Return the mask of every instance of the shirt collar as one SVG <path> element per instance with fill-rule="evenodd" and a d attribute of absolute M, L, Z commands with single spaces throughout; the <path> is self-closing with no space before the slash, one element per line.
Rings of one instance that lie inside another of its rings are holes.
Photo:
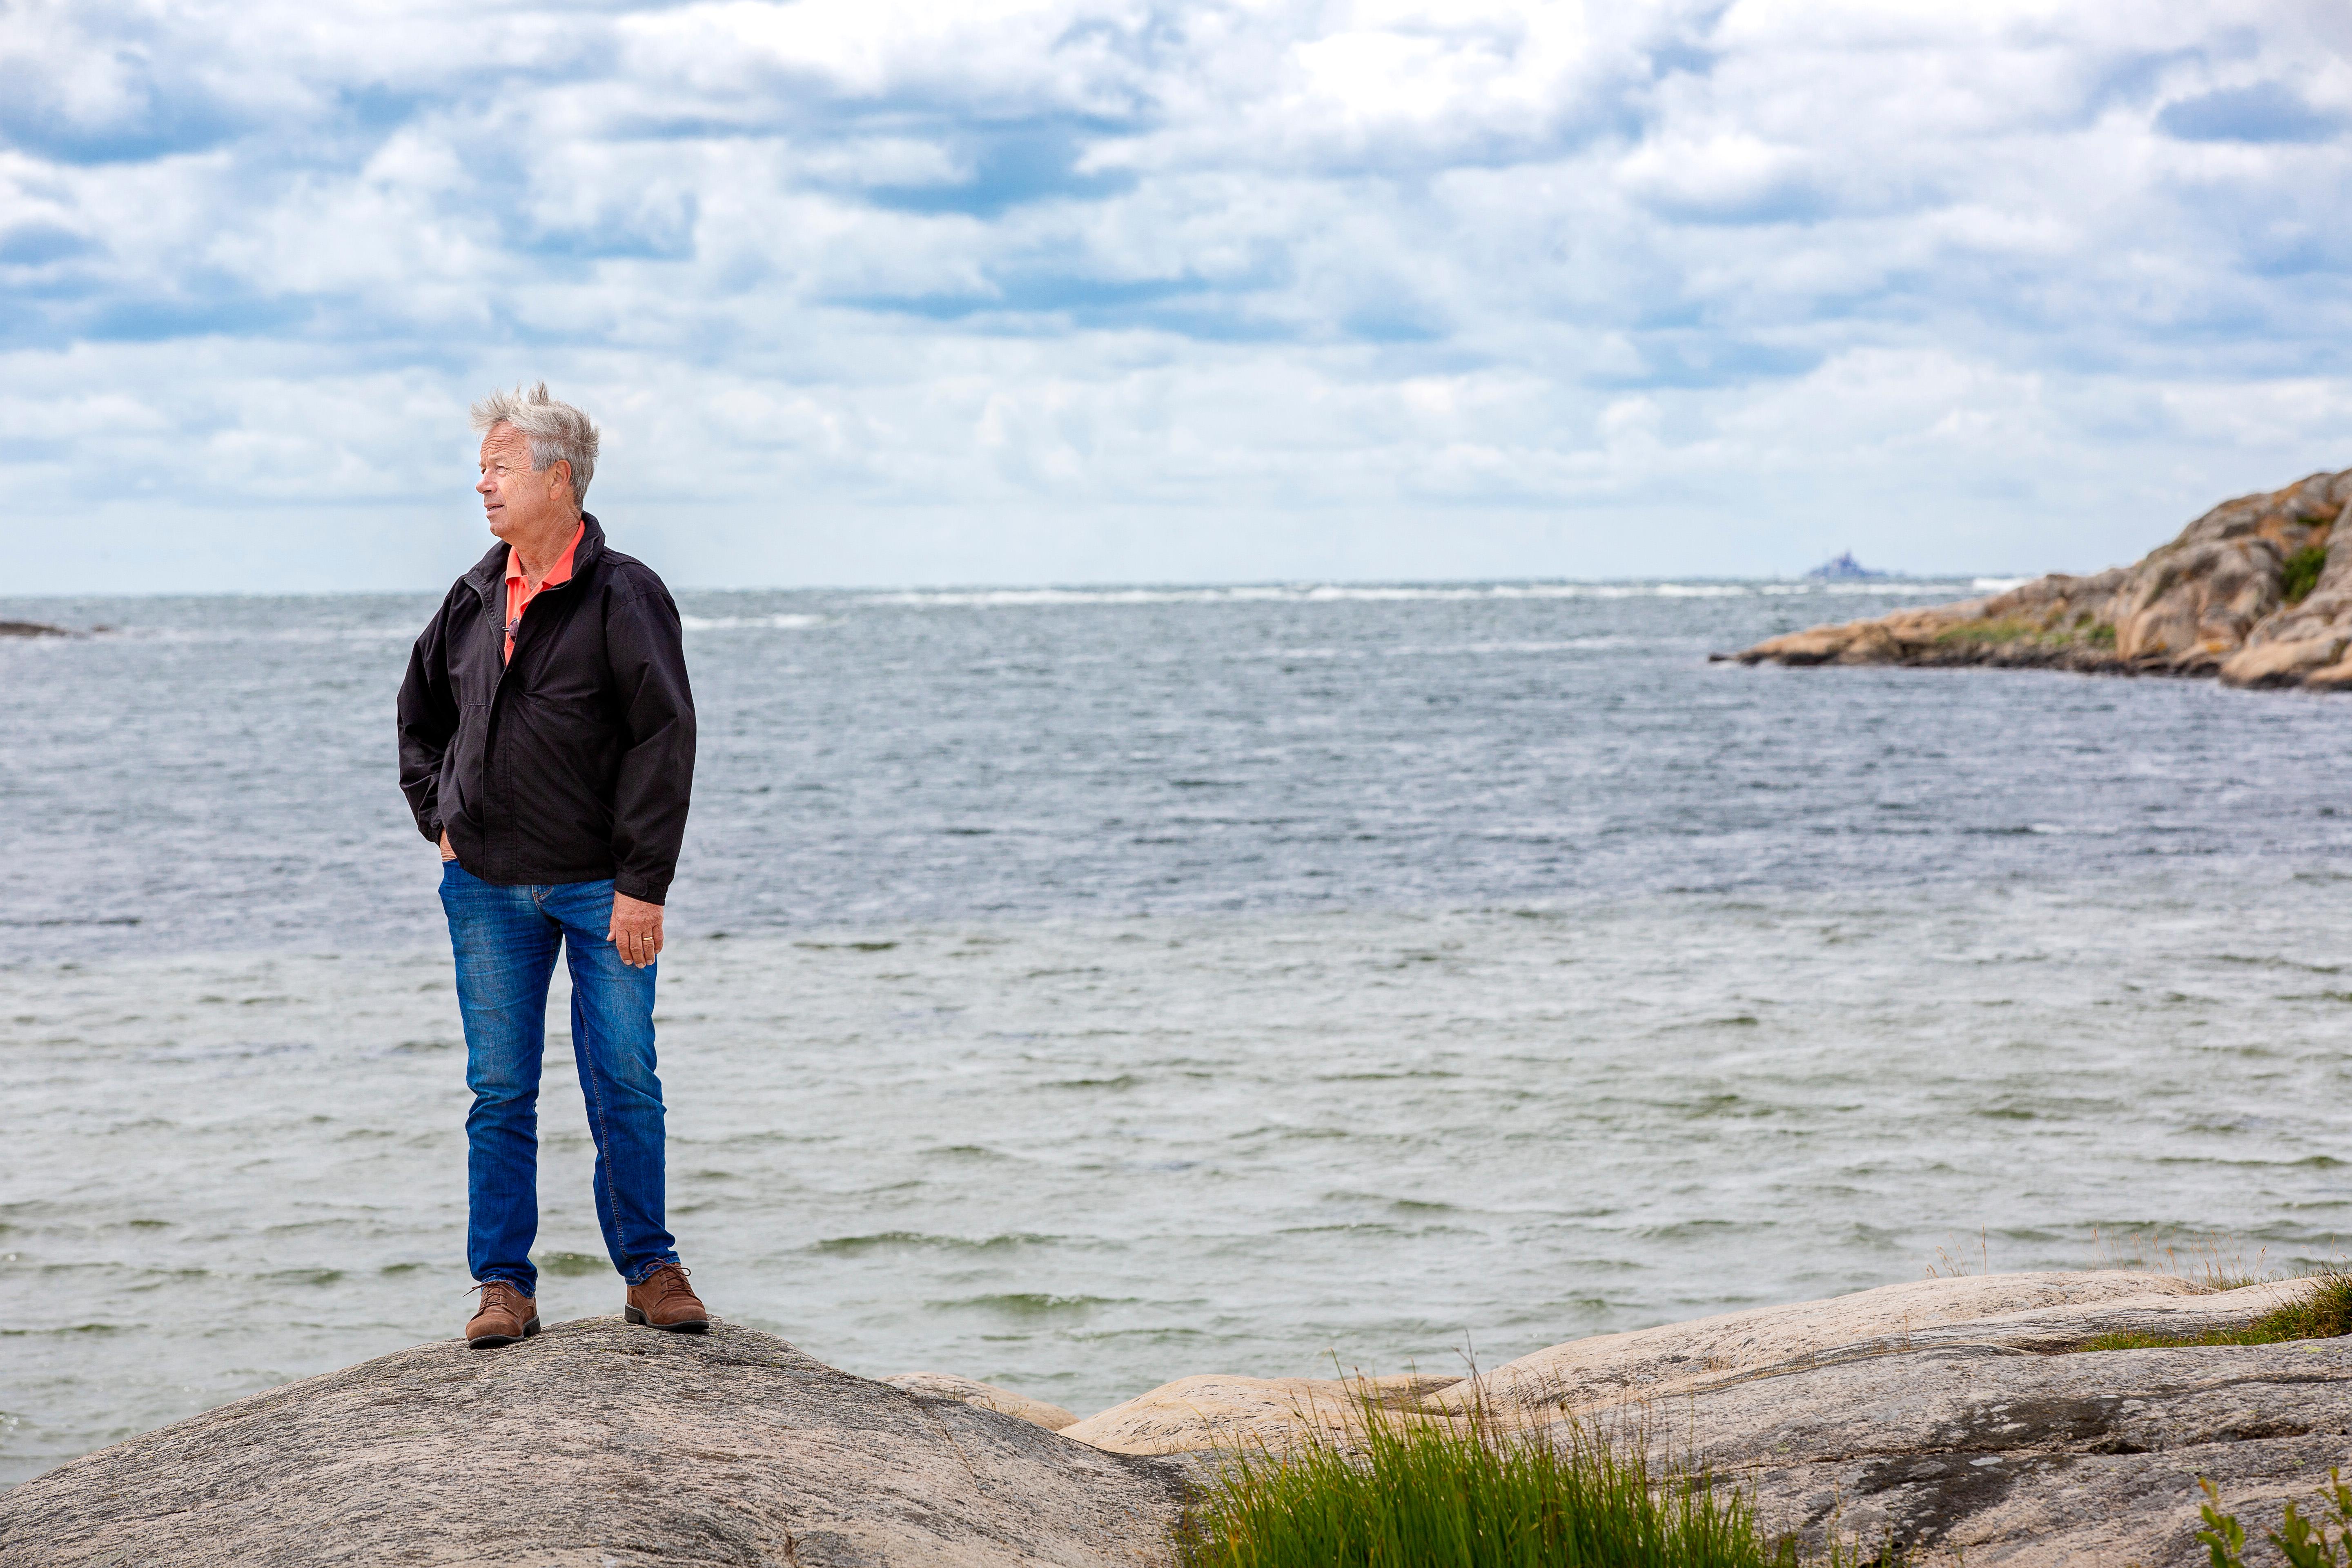
<path fill-rule="evenodd" d="M 571 541 L 554 565 L 539 584 L 541 590 L 568 581 L 572 574 L 575 556 L 585 532 L 585 521 L 576 527 Z M 505 576 L 510 582 L 520 582 L 525 577 L 517 552 L 509 545 L 508 549 Z"/>

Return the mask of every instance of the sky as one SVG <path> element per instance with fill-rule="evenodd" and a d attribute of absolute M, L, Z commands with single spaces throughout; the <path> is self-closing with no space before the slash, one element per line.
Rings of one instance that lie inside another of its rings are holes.
<path fill-rule="evenodd" d="M 2091 570 L 2136 557 L 2217 500 L 2352 464 L 2352 8 L 2336 0 L 1658 0 L 1658 4 L 812 0 L 644 5 L 0 0 L 0 593 L 438 589 L 486 549 L 466 407 L 490 388 L 544 378 L 604 430 L 590 504 L 618 545 L 684 586 L 1750 576 L 1797 574 L 1838 552 L 1915 574 Z"/>

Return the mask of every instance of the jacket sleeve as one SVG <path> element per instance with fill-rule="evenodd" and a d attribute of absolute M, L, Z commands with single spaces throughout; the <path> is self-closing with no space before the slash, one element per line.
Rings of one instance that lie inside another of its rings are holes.
<path fill-rule="evenodd" d="M 663 903 L 676 869 L 688 809 L 696 750 L 696 719 L 683 652 L 679 615 L 666 590 L 656 583 L 638 584 L 635 595 L 614 601 L 607 615 L 606 647 L 625 741 L 614 793 L 612 847 L 616 891 L 651 903 Z"/>
<path fill-rule="evenodd" d="M 398 754 L 401 786 L 423 837 L 437 844 L 443 832 L 437 796 L 443 757 L 457 726 L 457 710 L 446 668 L 446 643 L 448 605 L 446 600 L 414 645 L 397 702 Z"/>

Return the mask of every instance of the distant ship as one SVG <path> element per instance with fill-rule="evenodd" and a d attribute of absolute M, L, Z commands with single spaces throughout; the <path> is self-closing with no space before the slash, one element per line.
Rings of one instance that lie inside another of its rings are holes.
<path fill-rule="evenodd" d="M 1848 551 L 1805 574 L 1806 578 L 1844 580 L 1887 578 L 1891 574 L 1863 567 Z"/>

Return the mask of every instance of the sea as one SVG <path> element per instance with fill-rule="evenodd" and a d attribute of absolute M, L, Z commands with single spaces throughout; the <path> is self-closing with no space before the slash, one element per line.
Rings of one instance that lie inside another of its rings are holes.
<path fill-rule="evenodd" d="M 2352 700 L 2032 671 L 1746 668 L 1707 658 L 1790 628 L 1964 596 L 1987 584 L 1954 581 L 1537 583 L 680 594 L 702 745 L 658 984 L 673 1231 L 710 1308 L 857 1373 L 961 1373 L 1088 1414 L 1183 1374 L 1458 1372 L 1574 1338 L 1948 1272 L 2130 1266 L 2238 1275 L 2309 1269 L 2352 1251 Z M 434 854 L 395 787 L 394 693 L 433 595 L 0 600 L 0 616 L 68 625 L 72 637 L 0 640 L 0 1484 L 247 1394 L 457 1331 L 466 1316 L 464 1061 Z M 550 1320 L 616 1312 L 623 1290 L 599 1244 L 561 974 L 550 1005 L 538 1256 Z"/>

